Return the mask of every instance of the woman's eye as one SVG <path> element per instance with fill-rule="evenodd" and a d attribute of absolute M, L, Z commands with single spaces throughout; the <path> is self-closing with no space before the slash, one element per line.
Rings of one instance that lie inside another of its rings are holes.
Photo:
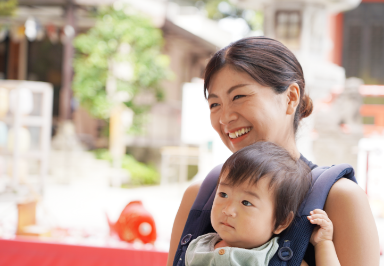
<path fill-rule="evenodd" d="M 246 96 L 244 95 L 237 95 L 235 96 L 234 96 L 233 100 L 234 100 L 241 98 Z"/>
<path fill-rule="evenodd" d="M 252 205 L 249 201 L 245 200 L 243 200 L 242 203 L 244 206 L 252 206 Z"/>
<path fill-rule="evenodd" d="M 227 198 L 228 196 L 226 193 L 222 192 L 221 193 L 220 191 L 219 196 L 223 198 Z"/>
<path fill-rule="evenodd" d="M 219 105 L 216 103 L 214 103 L 210 105 L 210 109 L 214 108 L 215 107 Z"/>

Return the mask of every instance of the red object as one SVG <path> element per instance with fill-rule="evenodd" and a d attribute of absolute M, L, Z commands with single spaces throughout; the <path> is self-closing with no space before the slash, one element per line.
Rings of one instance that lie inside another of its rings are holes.
<path fill-rule="evenodd" d="M 137 239 L 141 240 L 144 243 L 154 243 L 156 239 L 156 229 L 154 220 L 152 216 L 144 207 L 141 201 L 132 201 L 125 207 L 116 223 L 114 225 L 107 217 L 111 232 L 117 233 L 120 239 L 127 242 L 131 243 Z"/>
<path fill-rule="evenodd" d="M 340 66 L 342 66 L 342 60 L 343 38 L 343 13 L 341 13 L 334 15 L 330 15 L 329 20 L 329 26 L 328 31 L 332 40 L 334 45 L 329 54 L 329 58 L 331 62 Z"/>
<path fill-rule="evenodd" d="M 168 253 L 156 251 L 129 249 L 81 246 L 58 244 L 46 243 L 33 241 L 17 240 L 8 240 L 0 239 L 0 265 L 13 266 L 25 265 L 32 266 L 54 265 L 55 266 L 155 266 L 166 266 Z"/>

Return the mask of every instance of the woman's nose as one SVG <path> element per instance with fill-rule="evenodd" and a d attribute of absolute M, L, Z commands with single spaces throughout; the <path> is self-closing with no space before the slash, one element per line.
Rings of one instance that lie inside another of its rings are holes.
<path fill-rule="evenodd" d="M 220 115 L 220 124 L 225 125 L 227 125 L 233 121 L 235 121 L 237 118 L 237 113 L 228 106 L 227 107 L 223 106 Z"/>

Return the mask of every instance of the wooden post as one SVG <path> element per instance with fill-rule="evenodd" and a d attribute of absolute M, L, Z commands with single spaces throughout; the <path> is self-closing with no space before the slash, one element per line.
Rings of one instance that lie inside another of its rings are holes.
<path fill-rule="evenodd" d="M 59 113 L 60 121 L 71 120 L 71 102 L 72 92 L 71 87 L 73 74 L 72 61 L 74 56 L 73 37 L 75 36 L 67 36 L 67 40 L 64 44 L 63 63 L 62 68 L 62 87 L 60 93 L 60 108 Z M 68 3 L 66 9 L 66 26 L 70 26 L 74 28 L 75 21 L 74 14 L 75 8 L 72 0 L 68 0 Z"/>
<path fill-rule="evenodd" d="M 7 68 L 6 79 L 17 80 L 18 78 L 19 58 L 20 54 L 19 53 L 20 47 L 20 43 L 12 41 L 12 39 L 10 39 L 9 44 L 9 49 L 7 57 Z"/>
<path fill-rule="evenodd" d="M 17 79 L 20 80 L 25 80 L 27 79 L 27 75 L 28 55 L 28 41 L 25 35 L 20 41 L 19 45 L 19 49 L 18 68 Z"/>
<path fill-rule="evenodd" d="M 112 157 L 113 163 L 114 168 L 120 168 L 122 165 L 122 159 L 125 153 L 125 146 L 124 139 L 125 133 L 124 126 L 122 122 L 122 114 L 124 110 L 124 106 L 122 104 L 118 104 L 112 109 L 110 119 L 109 146 L 109 150 Z"/>
<path fill-rule="evenodd" d="M 370 151 L 368 150 L 367 149 L 366 165 L 366 177 L 365 192 L 368 197 L 368 183 L 369 167 L 369 157 L 370 153 L 369 155 Z"/>

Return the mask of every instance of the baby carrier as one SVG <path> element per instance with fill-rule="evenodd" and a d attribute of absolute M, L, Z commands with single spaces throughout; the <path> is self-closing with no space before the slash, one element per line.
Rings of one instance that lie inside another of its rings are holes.
<path fill-rule="evenodd" d="M 315 265 L 314 248 L 309 242 L 313 230 L 315 226 L 310 223 L 307 218 L 311 211 L 315 209 L 323 209 L 329 192 L 334 183 L 341 178 L 347 178 L 357 183 L 354 174 L 353 168 L 348 164 L 335 165 L 331 167 L 319 167 L 309 162 L 303 157 L 300 158 L 309 165 L 312 170 L 313 187 L 301 205 L 297 214 L 293 222 L 290 227 L 279 235 L 279 249 L 271 260 L 268 266 L 300 266 L 303 259 L 311 266 Z M 211 232 L 215 232 L 211 225 L 210 216 L 212 205 L 215 195 L 216 184 L 221 170 L 222 165 L 219 165 L 210 172 L 204 181 L 193 205 L 191 209 L 174 259 L 173 266 L 185 266 L 185 254 L 188 246 L 191 241 L 201 235 L 206 234 Z"/>

